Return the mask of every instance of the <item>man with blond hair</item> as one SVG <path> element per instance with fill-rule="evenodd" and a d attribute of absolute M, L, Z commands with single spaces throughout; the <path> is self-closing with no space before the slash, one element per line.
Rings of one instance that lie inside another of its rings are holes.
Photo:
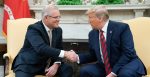
<path fill-rule="evenodd" d="M 134 47 L 133 38 L 128 24 L 120 22 L 116 22 L 111 20 L 109 20 L 109 14 L 107 10 L 104 6 L 98 6 L 87 11 L 87 15 L 90 23 L 93 29 L 89 32 L 89 54 L 79 54 L 79 58 L 78 63 L 82 64 L 89 63 L 91 64 L 84 65 L 80 70 L 80 77 L 141 77 L 142 75 L 146 75 L 146 70 L 144 65 L 137 55 Z M 74 60 L 72 61 L 76 61 L 78 60 Z M 90 62 L 95 62 L 93 63 Z"/>

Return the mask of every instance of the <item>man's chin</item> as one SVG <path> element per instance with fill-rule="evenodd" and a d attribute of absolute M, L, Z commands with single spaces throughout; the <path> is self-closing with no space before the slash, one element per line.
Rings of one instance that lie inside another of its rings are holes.
<path fill-rule="evenodd" d="M 55 24 L 54 28 L 58 28 L 59 26 L 58 25 L 56 26 Z"/>

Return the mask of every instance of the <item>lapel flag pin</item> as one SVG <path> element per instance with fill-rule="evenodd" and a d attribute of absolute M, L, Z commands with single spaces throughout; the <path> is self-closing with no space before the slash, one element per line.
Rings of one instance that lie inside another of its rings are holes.
<path fill-rule="evenodd" d="M 110 35 L 112 32 L 113 31 L 110 31 Z"/>

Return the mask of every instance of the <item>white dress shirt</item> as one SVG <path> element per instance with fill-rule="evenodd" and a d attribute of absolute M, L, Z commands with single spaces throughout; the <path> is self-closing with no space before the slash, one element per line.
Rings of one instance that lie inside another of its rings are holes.
<path fill-rule="evenodd" d="M 52 31 L 52 29 L 49 29 L 43 22 L 42 20 L 42 24 L 43 23 L 45 29 L 46 29 L 47 34 L 49 35 L 49 32 L 47 31 Z M 60 54 L 59 55 L 60 58 L 64 58 L 64 50 L 61 50 Z M 54 62 L 57 63 L 62 63 L 60 61 L 56 61 L 58 62 Z M 50 35 L 52 36 L 52 34 Z M 51 37 L 51 38 L 52 38 L 53 37 Z M 51 40 L 52 42 L 52 39 Z M 49 41 L 50 41 L 50 40 L 49 39 Z"/>
<path fill-rule="evenodd" d="M 102 27 L 103 34 L 105 38 L 106 41 L 107 39 L 107 31 L 109 20 L 105 23 L 105 24 L 103 28 Z M 104 64 L 104 62 L 103 55 L 101 51 L 100 36 L 100 29 L 99 31 L 99 39 L 100 51 L 101 57 Z M 115 73 L 111 72 L 113 75 L 117 76 Z"/>
<path fill-rule="evenodd" d="M 103 28 L 101 29 L 104 31 L 103 34 L 105 38 L 106 41 L 107 39 L 107 31 L 109 20 L 107 20 Z M 100 51 L 101 57 L 104 64 L 104 62 L 103 55 L 101 51 L 100 36 L 100 30 L 99 32 L 99 39 Z M 78 59 L 77 63 L 79 64 L 80 63 L 79 56 Z M 117 76 L 115 73 L 111 72 L 113 75 Z"/>

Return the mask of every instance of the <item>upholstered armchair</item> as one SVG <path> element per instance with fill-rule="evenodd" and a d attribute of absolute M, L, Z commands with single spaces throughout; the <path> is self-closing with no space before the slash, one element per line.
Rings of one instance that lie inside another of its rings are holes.
<path fill-rule="evenodd" d="M 37 21 L 38 21 L 38 20 L 30 18 L 21 18 L 23 19 L 12 20 L 8 20 L 7 35 L 7 53 L 3 56 L 6 61 L 5 74 L 6 77 L 15 77 L 15 76 L 12 70 L 11 71 L 11 67 L 12 63 L 20 48 L 22 47 L 25 35 L 27 28 L 28 25 L 33 23 Z M 130 20 L 126 20 L 122 22 L 128 23 L 130 27 L 133 34 L 133 35 L 135 46 L 136 51 L 138 55 L 141 59 L 145 65 L 148 73 L 148 75 L 144 77 L 150 77 L 150 60 L 149 62 L 150 56 L 150 45 L 149 47 L 150 41 L 150 34 L 149 36 L 150 30 L 150 18 L 146 17 L 141 17 L 139 18 L 132 19 Z M 35 76 L 38 77 L 43 77 L 41 76 Z"/>
<path fill-rule="evenodd" d="M 145 65 L 147 70 L 148 75 L 143 77 L 150 77 L 150 59 L 149 61 L 150 57 L 150 18 L 148 17 L 139 17 L 141 18 L 137 18 L 123 21 L 123 22 L 128 23 L 132 32 L 135 46 L 136 51 L 138 55 Z"/>
<path fill-rule="evenodd" d="M 38 20 L 31 18 L 20 18 L 22 19 L 12 20 L 8 20 L 7 27 L 7 53 L 3 55 L 4 59 L 6 60 L 5 71 L 5 77 L 15 77 L 15 75 L 11 69 L 11 66 L 14 59 L 18 53 L 18 52 L 22 46 L 24 41 L 25 35 L 28 25 L 33 23 L 37 21 L 38 21 Z M 38 77 L 46 77 L 44 76 L 35 76 Z"/>

